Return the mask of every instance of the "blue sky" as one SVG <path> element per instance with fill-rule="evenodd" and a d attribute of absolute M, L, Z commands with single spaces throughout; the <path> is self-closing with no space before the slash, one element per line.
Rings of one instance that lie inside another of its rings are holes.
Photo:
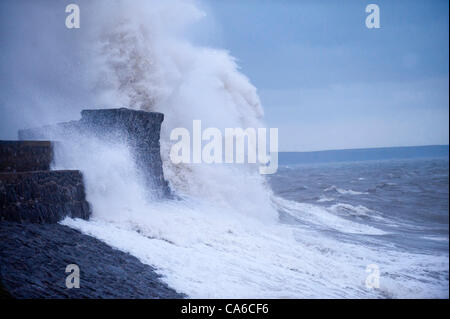
<path fill-rule="evenodd" d="M 214 32 L 206 32 L 201 41 L 228 49 L 237 59 L 242 70 L 258 89 L 265 111 L 265 121 L 270 126 L 279 128 L 279 143 L 282 150 L 300 151 L 367 147 L 448 144 L 449 120 L 449 93 L 448 89 L 449 65 L 449 14 L 448 1 L 270 1 L 250 0 L 242 1 L 233 0 L 229 1 L 202 1 L 212 19 L 207 27 Z M 365 25 L 366 15 L 365 8 L 368 3 L 376 3 L 380 6 L 381 29 L 368 29 Z"/>
<path fill-rule="evenodd" d="M 331 1 L 287 0 L 198 0 L 208 16 L 189 32 L 193 40 L 205 45 L 227 49 L 237 60 L 242 70 L 257 88 L 265 111 L 265 121 L 268 126 L 279 128 L 279 150 L 292 151 L 442 144 L 449 144 L 449 33 L 449 1 L 409 1 L 393 0 L 387 1 L 335 0 Z M 79 93 L 89 91 L 78 73 L 77 56 L 82 54 L 83 33 L 70 32 L 60 27 L 66 4 L 79 1 L 54 1 L 54 6 L 43 0 L 2 0 L 0 7 L 0 138 L 15 139 L 17 129 L 32 126 L 35 118 L 47 123 L 78 118 L 79 110 L 71 105 L 90 106 L 90 101 Z M 365 8 L 371 2 L 380 6 L 381 29 L 367 29 Z M 51 104 L 61 106 L 44 120 L 43 113 L 51 97 Z"/>

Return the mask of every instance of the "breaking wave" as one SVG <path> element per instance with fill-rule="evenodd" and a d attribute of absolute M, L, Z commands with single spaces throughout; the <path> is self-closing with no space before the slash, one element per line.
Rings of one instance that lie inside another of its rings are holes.
<path fill-rule="evenodd" d="M 94 94 L 99 105 L 124 106 L 142 110 L 161 112 L 165 114 L 161 135 L 161 152 L 165 177 L 179 200 L 150 201 L 146 198 L 143 184 L 126 146 L 102 143 L 93 137 L 88 139 L 75 138 L 64 145 L 57 146 L 53 168 L 78 168 L 84 173 L 88 201 L 94 209 L 91 221 L 65 219 L 62 223 L 100 239 L 112 246 L 136 256 L 144 263 L 153 265 L 171 287 L 192 297 L 292 298 L 343 297 L 448 297 L 448 289 L 429 281 L 425 269 L 438 275 L 448 267 L 448 258 L 406 253 L 370 244 L 375 239 L 389 234 L 385 231 L 361 222 L 352 221 L 338 213 L 344 210 L 352 214 L 371 215 L 362 207 L 350 207 L 339 204 L 327 209 L 319 206 L 292 201 L 275 196 L 255 165 L 205 165 L 173 164 L 169 158 L 169 132 L 176 127 L 191 128 L 193 120 L 200 119 L 205 126 L 223 129 L 227 127 L 264 127 L 262 106 L 256 89 L 240 71 L 235 60 L 227 51 L 195 45 L 185 35 L 187 29 L 206 15 L 194 1 L 96 1 L 96 12 L 104 12 L 98 17 L 97 42 L 89 68 L 95 77 Z M 372 290 L 365 288 L 366 266 L 377 263 L 383 270 L 383 279 L 380 290 Z M 331 187 L 328 191 L 358 196 L 365 193 Z M 360 236 L 354 242 L 344 241 L 342 236 Z"/>
<path fill-rule="evenodd" d="M 366 192 L 355 191 L 350 189 L 348 190 L 336 187 L 337 186 L 333 185 L 329 187 L 325 189 L 324 188 L 324 192 L 336 192 L 343 195 L 360 195 L 369 194 Z"/>

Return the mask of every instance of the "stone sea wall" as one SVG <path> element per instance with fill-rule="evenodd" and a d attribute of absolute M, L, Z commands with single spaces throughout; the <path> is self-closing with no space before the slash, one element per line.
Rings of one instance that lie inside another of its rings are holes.
<path fill-rule="evenodd" d="M 159 198 L 170 197 L 170 190 L 167 182 L 164 177 L 160 152 L 160 135 L 161 125 L 165 116 L 161 113 L 132 110 L 124 108 L 113 109 L 83 110 L 79 121 L 73 121 L 32 129 L 20 130 L 18 135 L 20 140 L 26 140 L 47 139 L 60 141 L 63 143 L 65 139 L 72 139 L 78 135 L 89 136 L 94 136 L 109 142 L 123 143 L 129 146 L 137 166 L 153 196 Z"/>
<path fill-rule="evenodd" d="M 86 200 L 81 172 L 74 170 L 70 171 L 45 171 L 10 173 L 0 173 L 0 220 L 20 222 L 45 223 L 55 223 L 67 217 L 88 219 L 90 215 L 90 206 Z"/>
<path fill-rule="evenodd" d="M 16 141 L 0 141 L 0 172 L 19 172 L 32 171 L 49 170 L 53 155 L 52 146 L 49 141 L 24 141 L 20 142 Z"/>
<path fill-rule="evenodd" d="M 0 221 L 28 222 L 37 223 L 55 223 L 67 217 L 88 219 L 91 213 L 90 207 L 85 197 L 82 174 L 76 170 L 50 171 L 49 167 L 53 159 L 53 149 L 51 141 L 0 141 Z"/>
<path fill-rule="evenodd" d="M 83 298 L 184 298 L 185 296 L 177 292 L 166 285 L 152 267 L 141 263 L 137 258 L 113 248 L 95 238 L 84 235 L 74 229 L 58 224 L 41 224 L 5 222 L 0 222 L 0 298 Z M 76 264 L 80 271 L 80 288 L 66 288 L 66 279 L 69 274 L 65 272 L 68 264 Z"/>
<path fill-rule="evenodd" d="M 0 298 L 182 298 L 186 297 L 167 286 L 153 268 L 140 262 L 137 258 L 113 248 L 98 240 L 58 223 L 66 217 L 89 219 L 92 209 L 86 199 L 82 173 L 77 170 L 50 170 L 54 152 L 54 146 L 78 135 L 94 136 L 109 142 L 125 143 L 130 146 L 137 166 L 145 177 L 152 193 L 160 197 L 170 197 L 170 191 L 163 175 L 159 143 L 162 114 L 123 109 L 83 110 L 81 120 L 33 129 L 19 131 L 20 141 L 0 141 Z M 66 287 L 66 267 L 71 264 L 78 265 L 80 272 L 80 288 Z M 52 141 L 36 141 L 40 139 L 47 139 Z"/>

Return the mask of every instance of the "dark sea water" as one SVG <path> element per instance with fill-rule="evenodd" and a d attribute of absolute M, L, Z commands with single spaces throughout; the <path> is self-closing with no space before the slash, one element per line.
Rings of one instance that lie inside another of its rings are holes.
<path fill-rule="evenodd" d="M 278 173 L 267 176 L 272 190 L 260 184 L 260 179 L 243 178 L 234 183 L 228 179 L 230 172 L 240 172 L 222 167 L 202 166 L 196 175 L 198 184 L 203 186 L 203 177 L 215 176 L 211 185 L 200 190 L 201 197 L 185 197 L 181 200 L 157 202 L 142 201 L 136 194 L 140 184 L 129 173 L 129 169 L 118 171 L 114 161 L 109 169 L 105 164 L 87 165 L 85 169 L 89 198 L 93 205 L 93 216 L 90 221 L 67 219 L 62 223 L 95 237 L 118 249 L 125 251 L 157 269 L 168 286 L 190 297 L 211 298 L 449 298 L 448 207 L 448 156 L 423 158 L 427 154 L 427 148 L 393 149 L 336 152 L 339 162 L 332 162 L 333 152 L 309 154 L 281 154 Z M 368 286 L 368 279 L 380 277 L 377 287 Z M 105 195 L 103 183 L 116 180 L 121 182 L 108 184 L 110 193 Z"/>
<path fill-rule="evenodd" d="M 390 233 L 382 239 L 387 240 L 400 249 L 411 251 L 439 251 L 448 253 L 449 225 L 449 163 L 447 158 L 427 159 L 386 160 L 319 164 L 308 164 L 292 165 L 281 167 L 276 175 L 271 177 L 271 186 L 275 193 L 282 197 L 290 200 L 322 206 L 332 212 L 344 218 L 373 226 Z"/>
<path fill-rule="evenodd" d="M 276 196 L 308 206 L 304 211 L 311 211 L 316 215 L 312 218 L 303 218 L 302 214 L 292 215 L 288 210 L 280 211 L 285 223 L 304 225 L 305 229 L 315 228 L 325 236 L 332 238 L 339 242 L 349 243 L 383 252 L 414 254 L 410 256 L 428 256 L 448 265 L 449 245 L 449 163 L 448 156 L 441 156 L 433 158 L 412 158 L 312 163 L 310 157 L 303 157 L 308 163 L 295 164 L 294 156 L 290 155 L 289 164 L 281 165 L 277 173 L 269 177 L 271 186 Z M 431 269 L 422 262 L 417 262 L 408 276 L 422 283 L 431 284 L 430 291 L 438 291 L 438 296 L 448 298 L 448 270 L 440 269 Z M 334 222 L 344 220 L 353 225 L 379 230 L 381 234 L 352 231 L 346 232 L 344 227 L 335 227 Z M 390 277 L 396 286 L 395 274 Z M 325 211 L 327 215 L 318 218 Z"/>

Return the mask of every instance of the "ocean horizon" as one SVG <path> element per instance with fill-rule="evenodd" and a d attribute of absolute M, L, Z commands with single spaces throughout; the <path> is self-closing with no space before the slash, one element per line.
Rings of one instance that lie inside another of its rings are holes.
<path fill-rule="evenodd" d="M 352 162 L 376 160 L 404 159 L 425 158 L 442 158 L 449 157 L 449 145 L 427 145 L 423 146 L 411 146 L 389 147 L 359 148 L 345 149 L 310 151 L 279 151 L 279 165 L 300 164 L 327 163 L 338 162 Z"/>
<path fill-rule="evenodd" d="M 341 1 L 81 0 L 71 3 L 56 1 L 2 0 L 0 6 L 2 36 L 0 102 L 0 294 L 15 298 L 115 298 L 196 299 L 161 303 L 164 315 L 182 317 L 282 317 L 273 299 L 370 299 L 449 298 L 449 5 L 449 1 Z M 294 300 L 290 309 L 296 314 L 304 308 Z"/>

